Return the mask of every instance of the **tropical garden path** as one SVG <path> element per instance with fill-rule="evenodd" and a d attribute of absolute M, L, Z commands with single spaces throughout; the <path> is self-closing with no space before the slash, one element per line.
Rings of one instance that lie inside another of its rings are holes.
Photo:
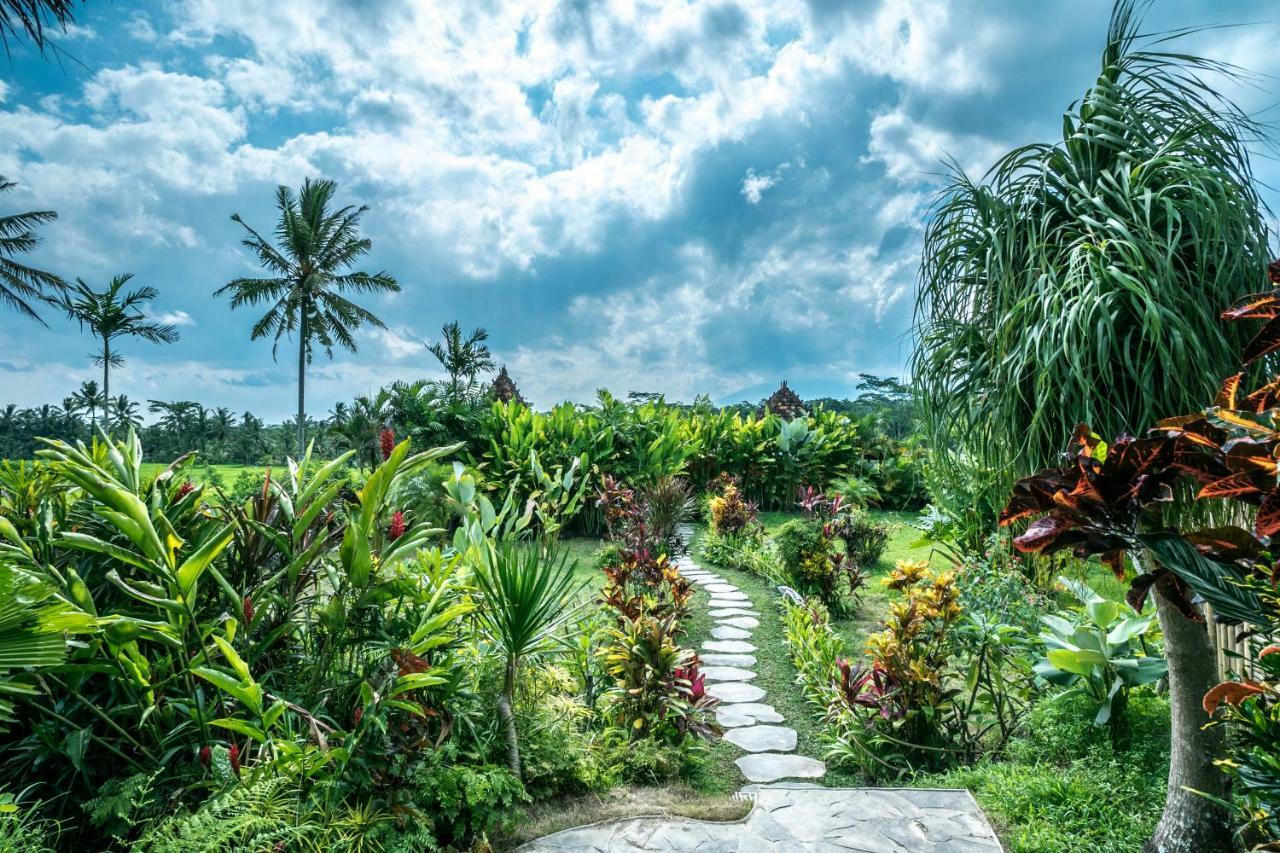
<path fill-rule="evenodd" d="M 761 616 L 744 592 L 714 572 L 702 568 L 688 555 L 675 559 L 682 574 L 709 593 L 708 610 L 715 624 L 699 651 L 708 692 L 720 700 L 716 721 L 726 730 L 722 738 L 745 752 L 734 761 L 750 784 L 735 795 L 753 800 L 752 812 L 737 822 L 718 822 L 666 816 L 634 817 L 567 829 L 522 845 L 521 851 L 697 851 L 703 853 L 842 850 L 869 853 L 1002 853 L 998 838 L 970 793 L 964 790 L 828 788 L 809 782 L 778 782 L 789 779 L 822 779 L 827 773 L 823 761 L 796 753 L 798 734 L 768 701 L 767 691 L 752 683 L 756 678 L 755 631 L 778 629 L 761 625 Z"/>
<path fill-rule="evenodd" d="M 811 779 L 824 777 L 827 768 L 821 760 L 796 754 L 798 735 L 793 728 L 782 725 L 784 718 L 772 705 L 766 703 L 766 691 L 751 682 L 756 679 L 753 634 L 760 627 L 760 614 L 754 610 L 746 594 L 719 575 L 700 567 L 690 556 L 676 558 L 676 565 L 684 576 L 707 591 L 710 596 L 708 607 L 715 626 L 699 651 L 708 693 L 718 699 L 717 722 L 726 729 L 723 739 L 746 752 L 734 762 L 751 783 L 767 783 L 789 778 Z"/>

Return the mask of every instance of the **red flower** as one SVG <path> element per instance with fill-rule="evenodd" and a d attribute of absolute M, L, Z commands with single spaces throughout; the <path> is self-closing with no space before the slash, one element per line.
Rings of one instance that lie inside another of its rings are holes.
<path fill-rule="evenodd" d="M 389 428 L 383 428 L 379 434 L 380 450 L 384 461 L 388 459 L 393 451 L 395 446 L 395 440 L 393 431 Z"/>
<path fill-rule="evenodd" d="M 198 755 L 200 761 L 203 766 L 208 767 L 211 760 L 211 748 L 207 745 L 200 748 Z"/>
<path fill-rule="evenodd" d="M 406 528 L 404 514 L 402 511 L 396 510 L 393 514 L 388 532 L 388 537 L 392 542 L 403 536 Z"/>
<path fill-rule="evenodd" d="M 177 495 L 177 500 L 181 500 L 194 491 L 194 486 L 190 480 L 186 480 L 179 487 Z"/>
<path fill-rule="evenodd" d="M 228 753 L 231 766 L 236 776 L 239 777 L 241 772 L 240 755 L 240 750 L 237 744 L 232 743 L 229 748 Z"/>
<path fill-rule="evenodd" d="M 355 725 L 358 726 L 362 720 L 363 714 L 363 706 L 358 706 L 355 710 L 353 716 Z"/>
<path fill-rule="evenodd" d="M 242 607 L 244 619 L 244 624 L 247 626 L 251 624 L 253 620 L 255 612 L 254 605 L 251 598 L 247 596 L 243 599 Z"/>

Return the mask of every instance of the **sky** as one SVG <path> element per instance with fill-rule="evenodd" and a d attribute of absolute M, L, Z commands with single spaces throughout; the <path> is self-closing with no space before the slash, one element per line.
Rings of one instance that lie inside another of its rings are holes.
<path fill-rule="evenodd" d="M 395 379 L 436 378 L 441 372 L 425 347 L 449 320 L 489 329 L 492 351 L 535 405 L 591 400 L 598 388 L 730 401 L 762 398 L 785 378 L 805 396 L 851 396 L 860 372 L 902 376 L 908 356 L 921 235 L 946 156 L 977 176 L 1012 146 L 1055 139 L 1063 112 L 1096 76 L 1110 4 L 1101 0 L 527 0 L 173 0 L 165 3 L 89 0 L 50 57 L 19 44 L 0 65 L 0 172 L 20 185 L 0 198 L 0 210 L 56 209 L 30 262 L 99 287 L 123 271 L 161 291 L 153 310 L 182 333 L 174 346 L 127 342 L 111 388 L 137 401 L 190 399 L 283 420 L 294 410 L 296 361 L 286 343 L 275 363 L 270 341 L 251 341 L 252 310 L 233 311 L 212 292 L 234 278 L 259 274 L 231 214 L 262 231 L 274 228 L 274 187 L 321 175 L 338 181 L 340 203 L 369 205 L 362 227 L 374 246 L 361 268 L 394 274 L 403 292 L 364 300 L 388 327 L 361 331 L 359 352 L 317 358 L 307 380 L 312 415 Z M 1280 11 L 1271 0 L 1156 0 L 1146 16 L 1149 31 L 1232 23 L 1194 36 L 1185 47 L 1265 75 L 1226 91 L 1263 120 L 1276 120 Z M 92 341 L 77 326 L 46 310 L 47 329 L 6 313 L 0 326 L 0 403 L 56 403 L 98 372 L 87 360 Z M 1280 211 L 1280 166 L 1260 157 L 1254 166 L 1270 206 Z"/>

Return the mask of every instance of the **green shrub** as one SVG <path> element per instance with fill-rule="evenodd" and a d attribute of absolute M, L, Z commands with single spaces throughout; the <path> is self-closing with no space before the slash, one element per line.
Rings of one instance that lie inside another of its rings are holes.
<path fill-rule="evenodd" d="M 832 525 L 832 534 L 843 542 L 847 556 L 858 568 L 866 568 L 878 562 L 887 547 L 889 532 L 888 525 L 874 521 L 865 511 L 855 510 L 841 514 Z"/>
<path fill-rule="evenodd" d="M 450 763 L 456 757 L 451 750 L 436 750 L 433 760 L 420 767 L 413 779 L 415 805 L 431 820 L 433 833 L 438 844 L 466 849 L 495 829 L 510 825 L 517 814 L 517 804 L 529 800 L 521 783 L 506 767 L 494 765 L 473 765 Z"/>
<path fill-rule="evenodd" d="M 993 821 L 1010 853 L 1057 853 L 1070 850 L 1086 850 L 1092 853 L 1127 853 L 1140 849 L 1156 824 L 1164 804 L 1169 744 L 1168 702 L 1148 694 L 1134 694 L 1126 720 L 1128 748 L 1116 748 L 1105 731 L 1090 724 L 1085 701 L 1079 697 L 1065 702 L 1043 701 L 1029 714 L 1025 735 L 1009 746 L 1010 761 L 984 761 L 970 767 L 915 779 L 920 787 L 961 787 L 969 789 Z"/>

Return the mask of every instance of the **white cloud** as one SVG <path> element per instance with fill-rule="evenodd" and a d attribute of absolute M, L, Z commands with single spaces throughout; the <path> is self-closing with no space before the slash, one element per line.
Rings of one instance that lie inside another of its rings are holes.
<path fill-rule="evenodd" d="M 397 328 L 371 329 L 373 336 L 377 338 L 390 358 L 397 361 L 416 356 L 420 358 L 425 354 L 424 344 L 419 338 L 415 337 L 412 331 L 403 327 Z"/>
<path fill-rule="evenodd" d="M 741 193 L 750 205 L 756 205 L 760 203 L 764 192 L 777 184 L 780 179 L 776 173 L 756 174 L 754 168 L 749 168 L 741 184 Z"/>
<path fill-rule="evenodd" d="M 1008 147 L 992 139 L 970 134 L 958 134 L 916 121 L 899 108 L 877 114 L 871 121 L 869 151 L 863 162 L 882 162 L 889 177 L 905 182 L 928 181 L 945 170 L 945 159 L 953 158 L 970 174 L 982 175 Z"/>
<path fill-rule="evenodd" d="M 154 321 L 164 324 L 178 326 L 191 326 L 197 323 L 186 311 L 180 310 L 175 310 L 168 312 L 162 312 L 153 316 Z"/>

